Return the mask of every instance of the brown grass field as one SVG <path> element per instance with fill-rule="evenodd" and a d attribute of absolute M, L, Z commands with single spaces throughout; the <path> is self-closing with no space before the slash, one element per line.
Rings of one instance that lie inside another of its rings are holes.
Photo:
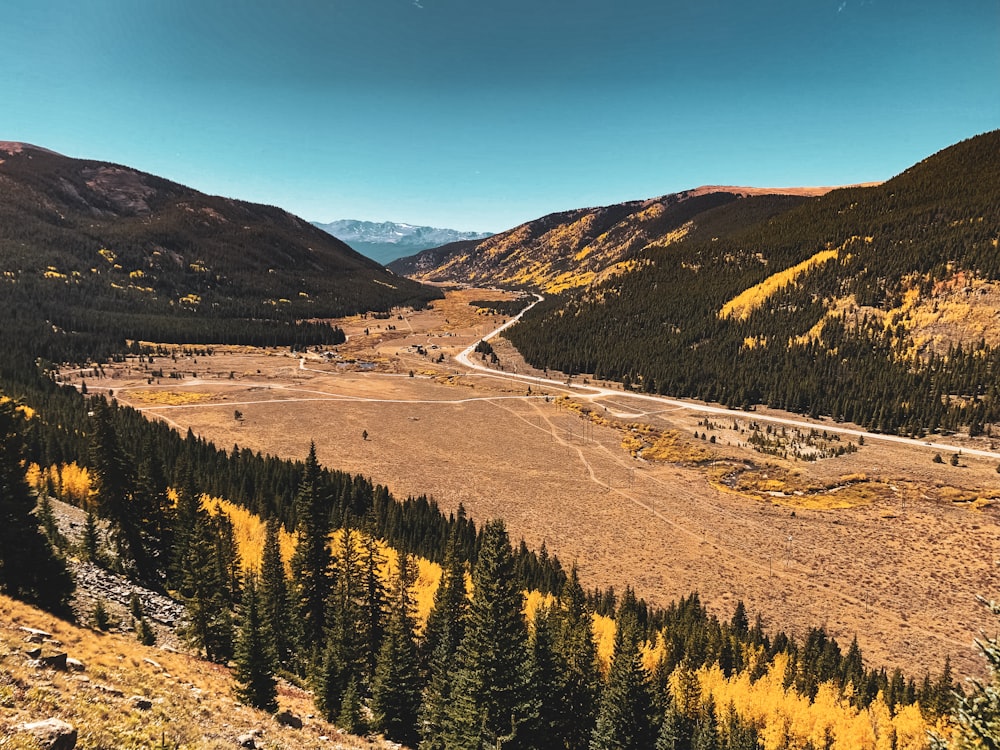
<path fill-rule="evenodd" d="M 387 320 L 354 317 L 339 322 L 351 339 L 327 353 L 310 352 L 303 361 L 286 350 L 217 349 L 212 356 L 159 357 L 152 366 L 131 360 L 86 383 L 92 392 L 109 387 L 120 401 L 227 447 L 238 445 L 287 457 L 304 458 L 312 439 L 324 465 L 367 475 L 399 496 L 428 493 L 448 512 L 462 503 L 476 521 L 503 516 L 513 536 L 558 554 L 565 565 L 577 563 L 586 586 L 633 585 L 641 596 L 661 605 L 697 589 L 708 608 L 727 619 L 740 599 L 770 627 L 801 635 L 811 626 L 824 626 L 845 648 L 856 635 L 870 664 L 897 667 L 919 679 L 926 669 L 936 674 L 949 654 L 959 676 L 983 670 L 972 639 L 997 627 L 975 596 L 995 597 L 1000 589 L 1000 520 L 994 498 L 1000 496 L 997 460 L 962 455 L 959 466 L 932 462 L 935 449 L 889 443 L 870 436 L 854 453 L 810 462 L 763 455 L 746 445 L 752 420 L 766 411 L 709 417 L 684 408 L 662 407 L 622 395 L 591 400 L 560 386 L 533 386 L 458 368 L 452 357 L 502 321 L 470 308 L 467 301 L 501 293 L 469 290 L 453 293 L 432 309 Z M 530 370 L 507 343 L 493 342 L 505 369 Z M 990 449 L 990 443 L 955 438 L 954 445 Z M 184 375 L 150 380 L 150 369 Z M 715 443 L 693 437 L 696 431 L 717 438 Z"/>

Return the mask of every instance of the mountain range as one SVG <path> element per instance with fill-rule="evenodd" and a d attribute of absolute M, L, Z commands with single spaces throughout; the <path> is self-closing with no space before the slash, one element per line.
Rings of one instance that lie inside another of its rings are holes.
<path fill-rule="evenodd" d="M 67 157 L 29 144 L 0 141 L 0 273 L 6 289 L 2 307 L 18 310 L 18 320 L 46 321 L 60 332 L 95 335 L 103 338 L 198 342 L 292 343 L 306 327 L 298 321 L 333 317 L 402 305 L 421 305 L 440 296 L 438 291 L 397 276 L 325 232 L 278 208 L 211 195 L 125 166 Z"/>
<path fill-rule="evenodd" d="M 809 197 L 823 194 L 833 188 L 779 188 L 769 189 L 723 186 L 705 186 L 649 199 L 550 214 L 479 241 L 456 242 L 393 261 L 388 267 L 397 273 L 424 281 L 500 285 L 555 293 L 587 285 L 634 266 L 636 254 L 649 246 L 676 241 L 695 229 L 697 217 L 713 209 L 749 196 L 774 195 L 768 204 L 773 212 L 797 205 Z M 743 220 L 753 220 L 755 213 Z"/>
<path fill-rule="evenodd" d="M 581 222 L 601 211 L 549 221 L 544 237 L 568 237 L 553 261 L 537 252 L 538 272 L 518 254 L 531 243 L 527 225 L 509 253 L 494 238 L 419 275 L 420 279 L 473 273 L 477 283 L 528 284 L 551 292 L 567 289 L 534 309 L 508 335 L 523 356 L 535 366 L 620 380 L 632 388 L 750 408 L 761 405 L 858 423 L 875 430 L 917 435 L 966 427 L 975 436 L 1000 420 L 1000 326 L 1000 130 L 963 141 L 924 160 L 881 185 L 833 190 L 817 197 L 706 193 L 717 205 L 695 212 L 695 199 L 650 206 L 671 220 L 650 232 L 643 208 L 611 207 L 629 216 L 591 238 L 579 239 Z M 600 248 L 615 265 L 593 274 L 583 264 Z"/>
<path fill-rule="evenodd" d="M 387 264 L 394 260 L 423 250 L 461 241 L 480 240 L 489 237 L 490 233 L 474 232 L 390 222 L 376 222 L 346 219 L 326 223 L 312 222 L 315 226 L 340 239 L 362 254 L 382 264 Z"/>

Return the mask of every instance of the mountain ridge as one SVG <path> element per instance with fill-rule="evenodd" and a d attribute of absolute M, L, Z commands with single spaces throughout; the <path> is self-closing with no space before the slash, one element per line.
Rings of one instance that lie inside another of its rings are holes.
<path fill-rule="evenodd" d="M 1000 372 L 1000 335 L 994 321 L 1000 312 L 1000 130 L 964 140 L 923 160 L 878 186 L 843 188 L 766 217 L 734 222 L 720 214 L 766 197 L 740 199 L 714 214 L 718 232 L 691 231 L 674 241 L 648 244 L 640 255 L 641 269 L 540 305 L 509 333 L 517 349 L 535 366 L 619 380 L 650 392 L 697 398 L 741 409 L 759 405 L 853 422 L 877 431 L 919 435 L 966 426 L 974 437 L 1000 422 L 1000 396 L 993 373 Z M 704 224 L 708 211 L 695 220 Z"/>
<path fill-rule="evenodd" d="M 588 285 L 637 267 L 639 253 L 651 244 L 676 241 L 692 230 L 703 213 L 735 201 L 770 196 L 784 208 L 825 192 L 829 188 L 755 188 L 728 186 L 702 186 L 691 190 L 604 206 L 581 208 L 549 214 L 473 244 L 451 244 L 443 248 L 432 248 L 412 256 L 394 261 L 387 266 L 396 273 L 429 282 L 454 282 L 523 288 L 552 294 Z"/>
<path fill-rule="evenodd" d="M 378 222 L 350 219 L 342 219 L 329 222 L 311 222 L 317 227 L 338 238 L 366 256 L 381 263 L 387 263 L 409 254 L 459 241 L 482 240 L 492 235 L 487 232 L 474 232 L 388 221 Z"/>
<path fill-rule="evenodd" d="M 7 303 L 35 313 L 63 331 L 191 343 L 292 342 L 304 329 L 298 321 L 327 318 L 402 305 L 423 305 L 441 293 L 401 278 L 306 221 L 279 208 L 206 193 L 120 164 L 68 157 L 24 142 L 0 141 L 0 273 L 9 292 Z"/>

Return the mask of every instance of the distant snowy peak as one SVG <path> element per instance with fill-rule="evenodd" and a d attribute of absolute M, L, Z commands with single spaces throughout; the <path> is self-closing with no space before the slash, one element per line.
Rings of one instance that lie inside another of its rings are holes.
<path fill-rule="evenodd" d="M 470 232 L 392 222 L 375 222 L 345 219 L 326 223 L 314 222 L 315 225 L 349 244 L 353 242 L 395 244 L 410 249 L 424 249 L 462 240 L 483 239 L 489 237 L 491 233 Z"/>

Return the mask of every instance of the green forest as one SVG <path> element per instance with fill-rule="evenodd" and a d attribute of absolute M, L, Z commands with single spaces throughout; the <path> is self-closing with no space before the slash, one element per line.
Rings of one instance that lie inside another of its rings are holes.
<path fill-rule="evenodd" d="M 688 237 L 667 246 L 646 248 L 640 269 L 578 292 L 552 297 L 532 310 L 508 335 L 523 356 L 536 367 L 615 380 L 645 392 L 700 399 L 744 410 L 761 405 L 857 423 L 875 431 L 912 435 L 968 429 L 975 436 L 1000 419 L 998 379 L 1000 348 L 980 340 L 938 351 L 914 341 L 902 314 L 891 324 L 877 314 L 837 312 L 836 300 L 851 299 L 856 309 L 888 312 L 898 308 L 908 291 L 928 296 L 938 283 L 952 280 L 960 273 L 986 281 L 1000 281 L 1000 130 L 952 146 L 877 187 L 841 189 L 804 202 L 765 196 L 744 198 L 708 211 Z M 836 259 L 815 265 L 765 298 L 744 317 L 719 315 L 726 303 L 760 282 L 827 250 L 837 249 Z M 786 208 L 765 219 L 777 201 Z"/>

